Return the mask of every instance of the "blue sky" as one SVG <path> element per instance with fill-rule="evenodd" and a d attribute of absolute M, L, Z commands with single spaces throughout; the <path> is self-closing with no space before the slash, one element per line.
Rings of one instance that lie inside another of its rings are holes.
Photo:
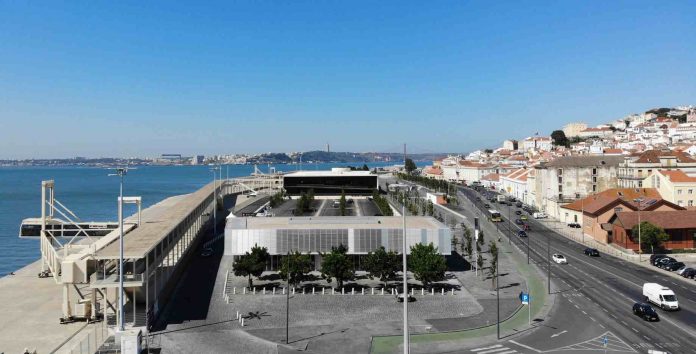
<path fill-rule="evenodd" d="M 523 138 L 538 131 L 544 135 L 570 121 L 599 123 L 658 106 L 696 104 L 696 2 L 614 1 L 475 1 L 425 2 L 233 1 L 179 4 L 152 1 L 84 2 L 0 2 L 0 158 L 95 156 L 153 156 L 162 153 L 203 154 L 245 152 L 322 150 L 328 141 L 334 151 L 398 151 L 404 141 L 417 152 L 462 151 L 499 145 L 504 138 Z"/>

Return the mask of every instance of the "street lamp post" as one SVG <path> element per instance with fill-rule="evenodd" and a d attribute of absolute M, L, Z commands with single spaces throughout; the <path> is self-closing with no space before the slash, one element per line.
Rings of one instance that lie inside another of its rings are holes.
<path fill-rule="evenodd" d="M 499 261 L 498 254 L 499 252 L 497 247 L 496 250 L 496 280 L 495 278 L 496 286 L 497 310 L 497 338 L 500 339 L 500 311 L 499 282 Z"/>
<path fill-rule="evenodd" d="M 408 354 L 410 350 L 409 345 L 408 314 L 408 295 L 407 272 L 407 258 L 406 251 L 407 253 L 406 238 L 406 207 L 405 209 L 406 200 L 403 201 L 402 208 L 403 225 L 402 236 L 402 248 L 403 282 L 403 350 L 404 354 Z"/>
<path fill-rule="evenodd" d="M 643 199 L 641 198 L 634 199 L 634 201 L 638 203 L 638 234 L 639 238 L 638 241 L 638 245 L 639 263 L 642 262 L 642 253 L 641 232 L 641 212 Z"/>

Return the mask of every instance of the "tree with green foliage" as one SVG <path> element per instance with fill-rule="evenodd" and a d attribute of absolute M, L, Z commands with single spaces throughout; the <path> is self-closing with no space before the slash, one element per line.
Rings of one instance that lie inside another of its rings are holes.
<path fill-rule="evenodd" d="M 498 253 L 498 249 L 497 245 L 495 241 L 490 241 L 490 247 L 489 251 L 491 255 L 489 272 L 488 272 L 492 279 L 492 288 L 495 289 L 496 287 L 497 278 L 498 274 L 497 275 Z"/>
<path fill-rule="evenodd" d="M 445 272 L 447 268 L 445 258 L 438 253 L 438 249 L 431 243 L 427 245 L 419 243 L 410 247 L 410 255 L 408 259 L 408 265 L 416 280 L 421 281 L 424 287 L 429 287 L 431 283 L 445 279 Z"/>
<path fill-rule="evenodd" d="M 470 261 L 472 260 L 473 248 L 473 239 L 470 231 L 468 228 L 464 228 L 465 247 L 464 249 L 467 256 Z"/>
<path fill-rule="evenodd" d="M 368 171 L 370 170 L 368 166 L 365 164 L 362 166 L 362 170 L 364 171 Z"/>
<path fill-rule="evenodd" d="M 337 247 L 332 247 L 331 253 L 321 253 L 322 259 L 321 272 L 323 278 L 331 281 L 332 277 L 336 280 L 337 286 L 339 289 L 343 287 L 344 281 L 351 280 L 355 278 L 354 266 L 352 260 L 347 255 L 347 247 L 341 244 Z"/>
<path fill-rule="evenodd" d="M 640 243 L 641 243 L 639 252 L 642 253 L 644 248 L 650 248 L 652 254 L 654 254 L 656 247 L 658 250 L 662 248 L 662 243 L 667 241 L 670 239 L 670 235 L 664 231 L 664 229 L 646 221 L 640 222 Z M 639 226 L 635 225 L 631 231 L 631 238 L 633 242 L 638 243 L 639 237 Z"/>
<path fill-rule="evenodd" d="M 431 216 L 434 214 L 434 205 L 431 200 L 428 200 L 427 205 L 427 213 L 430 217 Z"/>
<path fill-rule="evenodd" d="M 408 158 L 405 161 L 405 166 L 404 164 L 405 171 L 409 174 L 410 174 L 417 169 L 417 167 L 415 163 L 412 159 Z"/>
<path fill-rule="evenodd" d="M 388 286 L 388 281 L 393 279 L 396 277 L 396 273 L 402 268 L 402 256 L 393 251 L 386 251 L 384 247 L 380 246 L 376 251 L 368 253 L 368 255 L 364 258 L 363 263 L 364 268 L 368 273 L 371 279 L 377 278 L 384 283 L 384 288 Z"/>
<path fill-rule="evenodd" d="M 481 270 L 483 268 L 484 264 L 484 260 L 481 253 L 479 252 L 478 251 L 476 263 L 477 265 L 477 269 Z"/>
<path fill-rule="evenodd" d="M 477 242 L 481 247 L 484 243 L 484 235 L 483 231 L 479 231 L 478 236 Z"/>
<path fill-rule="evenodd" d="M 563 130 L 556 130 L 552 132 L 551 137 L 553 140 L 553 144 L 559 146 L 569 147 L 569 141 L 566 136 Z"/>
<path fill-rule="evenodd" d="M 306 212 L 310 211 L 315 198 L 314 197 L 314 193 L 313 189 L 309 189 L 307 193 L 302 192 L 296 203 L 295 215 L 302 215 Z"/>
<path fill-rule="evenodd" d="M 340 213 L 341 216 L 345 216 L 346 214 L 346 197 L 344 189 L 343 191 L 342 189 L 341 194 L 339 201 L 339 205 Z"/>
<path fill-rule="evenodd" d="M 233 264 L 233 271 L 236 276 L 244 276 L 248 277 L 249 288 L 253 288 L 253 281 L 252 276 L 259 277 L 265 269 L 267 261 L 270 257 L 266 247 L 260 247 L 256 244 L 251 250 L 251 252 L 247 252 L 236 260 Z"/>
<path fill-rule="evenodd" d="M 307 275 L 311 270 L 311 260 L 309 254 L 303 254 L 297 251 L 288 253 L 290 254 L 284 257 L 281 263 L 279 274 L 283 279 L 287 279 L 289 273 L 289 282 L 293 287 L 297 287 L 301 282 L 305 280 Z"/>

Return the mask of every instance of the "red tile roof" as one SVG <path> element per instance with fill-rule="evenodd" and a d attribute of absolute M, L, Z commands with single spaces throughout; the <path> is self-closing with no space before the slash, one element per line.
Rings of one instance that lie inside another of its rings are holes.
<path fill-rule="evenodd" d="M 696 178 L 688 175 L 681 170 L 658 170 L 658 172 L 668 178 L 671 182 L 682 183 L 696 182 Z"/>
<path fill-rule="evenodd" d="M 631 209 L 637 210 L 638 204 L 633 199 L 642 198 L 646 201 L 651 200 L 661 201 L 663 199 L 656 188 L 613 188 L 573 202 L 562 206 L 562 208 L 578 211 L 583 211 L 594 214 L 604 209 L 611 204 L 617 204 L 621 202 Z M 645 201 L 642 205 L 645 210 L 646 206 Z"/>
<path fill-rule="evenodd" d="M 647 150 L 641 154 L 639 158 L 634 162 L 639 163 L 660 163 L 660 157 L 675 157 L 678 162 L 685 163 L 691 163 L 696 162 L 689 154 L 680 151 L 662 150 Z"/>
<path fill-rule="evenodd" d="M 676 211 L 658 211 L 640 212 L 640 221 L 649 222 L 664 229 L 691 229 L 696 228 L 696 211 L 692 210 L 680 210 Z M 619 225 L 625 229 L 631 229 L 638 224 L 639 216 L 637 212 L 618 212 L 614 224 Z"/>

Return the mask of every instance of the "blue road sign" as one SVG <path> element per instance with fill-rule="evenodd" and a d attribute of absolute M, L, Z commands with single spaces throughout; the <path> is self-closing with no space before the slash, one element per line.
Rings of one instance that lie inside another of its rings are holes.
<path fill-rule="evenodd" d="M 608 337 L 605 335 L 603 338 L 603 343 L 604 347 L 606 347 L 608 343 Z"/>
<path fill-rule="evenodd" d="M 528 293 L 521 292 L 519 295 L 519 298 L 523 304 L 528 304 L 530 299 L 530 297 Z"/>

